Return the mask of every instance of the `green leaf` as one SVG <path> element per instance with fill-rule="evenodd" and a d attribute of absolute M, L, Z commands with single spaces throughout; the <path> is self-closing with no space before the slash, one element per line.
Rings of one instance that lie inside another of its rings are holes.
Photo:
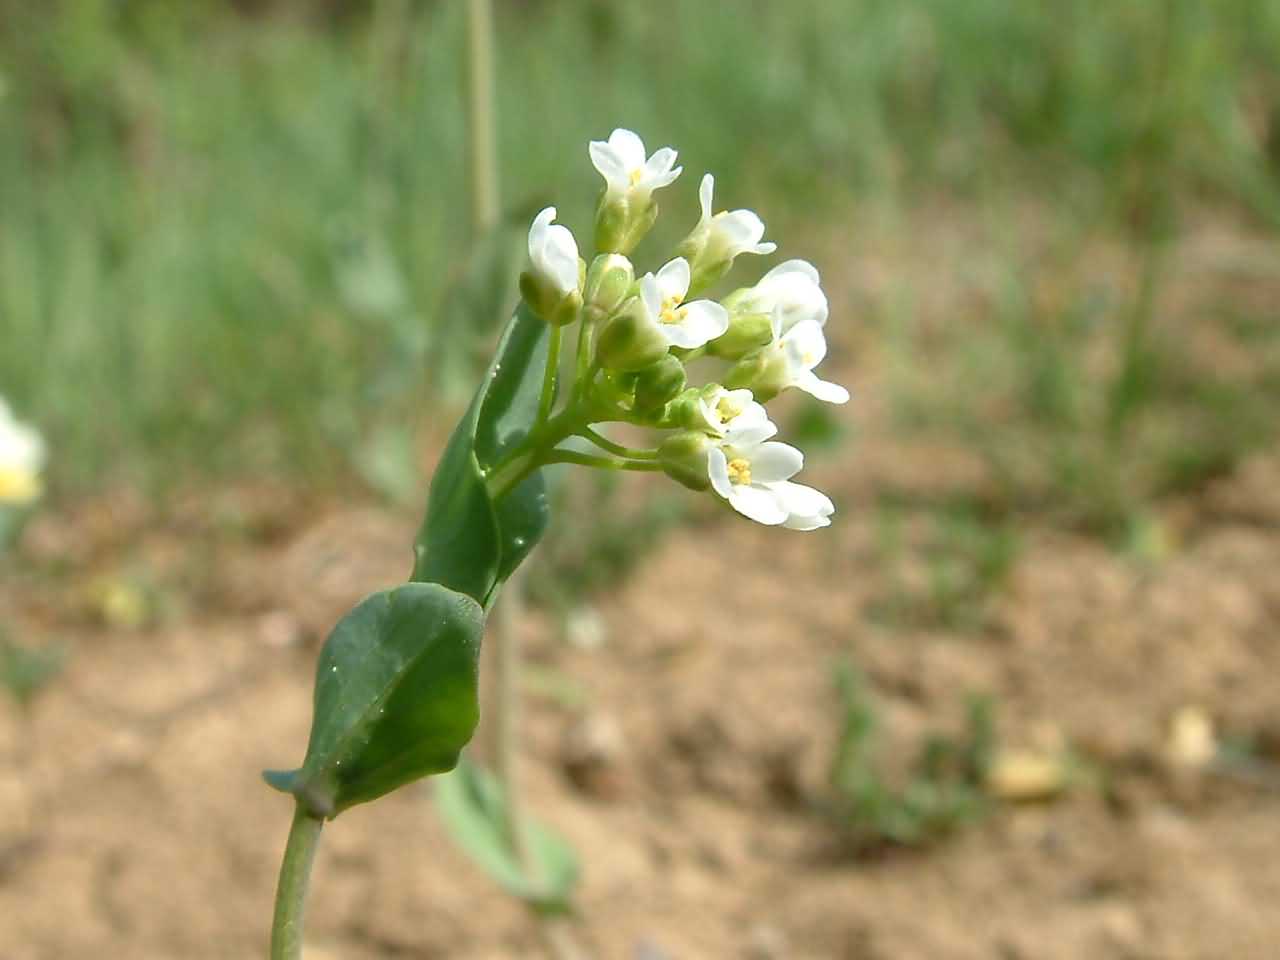
<path fill-rule="evenodd" d="M 331 817 L 353 805 L 372 800 L 423 776 L 452 770 L 478 722 L 477 666 L 484 612 L 472 598 L 433 583 L 412 583 L 367 597 L 340 621 L 326 641 L 318 662 L 314 699 L 314 717 L 306 757 L 301 768 L 292 772 L 269 771 L 263 775 L 270 785 L 299 797 L 313 815 Z"/>
<path fill-rule="evenodd" d="M 454 431 L 431 484 L 426 518 L 416 540 L 413 580 L 441 583 L 488 605 L 501 584 L 541 538 L 548 520 L 547 495 L 541 471 L 536 471 L 496 503 L 490 496 L 484 482 L 485 471 L 500 462 L 527 434 L 535 419 L 548 346 L 548 326 L 521 305 L 506 328 L 494 359 L 467 412 Z"/>
<path fill-rule="evenodd" d="M 496 779 L 475 764 L 462 760 L 451 774 L 436 781 L 435 802 L 441 819 L 460 846 L 505 890 L 541 911 L 552 913 L 569 911 L 572 893 L 579 878 L 577 854 L 564 838 L 536 820 L 525 817 L 524 828 L 531 866 L 528 872 L 523 869 L 508 840 L 504 791 Z"/>

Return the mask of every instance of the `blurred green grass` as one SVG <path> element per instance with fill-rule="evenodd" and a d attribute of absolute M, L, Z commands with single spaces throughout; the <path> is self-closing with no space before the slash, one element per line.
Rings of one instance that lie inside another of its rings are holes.
<path fill-rule="evenodd" d="M 48 5 L 0 0 L 0 389 L 52 435 L 55 488 L 69 493 L 123 480 L 164 488 L 196 478 L 282 473 L 321 485 L 361 464 L 389 462 L 403 423 L 441 423 L 496 316 L 449 295 L 474 253 L 466 225 L 461 3 L 400 0 L 358 3 L 71 0 Z M 1007 291 L 983 336 L 944 360 L 953 382 L 982 391 L 994 362 L 1015 370 L 1011 404 L 1038 435 L 1050 435 L 1067 485 L 1102 483 L 1103 524 L 1130 502 L 1097 477 L 1096 463 L 1114 462 L 1136 412 L 1171 395 L 1207 421 L 1191 440 L 1143 456 L 1168 457 L 1192 480 L 1269 434 L 1280 391 L 1219 390 L 1189 398 L 1183 363 L 1152 361 L 1162 347 L 1150 330 L 1156 296 L 1098 307 L 1082 287 L 1045 308 L 1028 290 L 1013 198 L 1035 198 L 1067 263 L 1102 235 L 1120 238 L 1153 291 L 1163 280 L 1184 205 L 1208 206 L 1258 232 L 1280 227 L 1280 4 L 1272 0 L 1023 3 L 1018 0 L 822 0 L 793 4 L 497 0 L 501 170 L 509 227 L 491 246 L 517 251 L 528 213 L 553 200 L 575 230 L 587 231 L 597 184 L 584 145 L 619 124 L 678 147 L 689 174 L 664 197 L 669 240 L 695 220 L 697 175 L 714 170 L 721 203 L 757 207 L 791 254 L 839 264 L 806 243 L 856 230 L 874 210 L 913 230 L 912 210 L 940 195 L 1009 236 L 1000 266 Z M 1116 371 L 1101 388 L 1090 378 L 1076 330 L 1102 320 L 1115 327 Z M 975 404 L 946 423 L 1005 463 Z M 885 327 L 909 359 L 930 337 L 886 310 Z M 913 398 L 917 421 L 957 408 L 954 396 Z M 1267 326 L 1272 315 L 1254 309 L 1234 324 Z"/>

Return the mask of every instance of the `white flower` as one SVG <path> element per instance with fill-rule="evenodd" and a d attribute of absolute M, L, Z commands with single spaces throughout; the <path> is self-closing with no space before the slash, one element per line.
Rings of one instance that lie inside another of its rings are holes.
<path fill-rule="evenodd" d="M 778 500 L 779 505 L 788 515 L 783 524 L 787 528 L 802 531 L 808 531 L 831 525 L 830 517 L 834 512 L 834 506 L 827 496 L 814 488 L 789 481 L 784 481 L 770 485 L 770 490 Z"/>
<path fill-rule="evenodd" d="M 720 446 L 712 447 L 707 454 L 707 468 L 712 488 L 742 515 L 766 525 L 782 525 L 794 530 L 808 531 L 829 525 L 835 507 L 826 495 L 815 489 L 789 480 L 803 467 L 803 454 L 788 444 L 767 440 L 773 431 L 773 424 L 765 426 L 753 425 L 731 433 Z"/>
<path fill-rule="evenodd" d="M 684 258 L 676 258 L 663 266 L 656 275 L 647 273 L 640 281 L 641 299 L 648 317 L 655 322 L 670 346 L 685 348 L 697 348 L 725 333 L 728 328 L 728 314 L 724 307 L 710 300 L 684 301 L 690 285 L 690 266 Z"/>
<path fill-rule="evenodd" d="M 678 153 L 670 147 L 661 148 L 647 159 L 644 144 L 640 137 L 632 131 L 620 128 L 614 130 L 607 141 L 590 141 L 589 154 L 594 167 L 606 180 L 606 198 L 630 195 L 643 205 L 654 190 L 669 185 L 680 175 L 682 168 L 673 166 Z"/>
<path fill-rule="evenodd" d="M 743 209 L 712 214 L 714 177 L 708 172 L 701 181 L 699 192 L 701 217 L 693 235 L 706 234 L 706 257 L 709 263 L 731 261 L 742 253 L 771 254 L 776 250 L 776 244 L 762 241 L 765 227 L 759 216 L 752 211 Z"/>
<path fill-rule="evenodd" d="M 539 282 L 549 286 L 563 296 L 576 291 L 579 283 L 579 259 L 577 243 L 568 227 L 552 223 L 556 217 L 556 207 L 547 207 L 539 213 L 532 223 L 528 237 L 528 251 L 534 275 Z"/>
<path fill-rule="evenodd" d="M 813 371 L 826 355 L 827 346 L 821 325 L 814 319 L 801 320 L 784 333 L 782 311 L 777 308 L 772 319 L 774 342 L 767 349 L 780 355 L 784 368 L 784 381 L 778 390 L 795 387 L 822 401 L 839 404 L 846 403 L 850 397 L 848 390 L 842 386 L 819 378 Z"/>
<path fill-rule="evenodd" d="M 784 334 L 803 320 L 812 320 L 822 327 L 827 322 L 829 310 L 827 299 L 820 286 L 818 271 L 807 261 L 797 259 L 784 262 L 767 272 L 755 286 L 746 291 L 735 305 L 735 309 L 745 312 L 769 314 L 780 313 L 781 330 Z"/>
<path fill-rule="evenodd" d="M 37 498 L 41 491 L 40 474 L 45 460 L 45 448 L 43 440 L 36 430 L 18 421 L 4 401 L 0 398 L 0 504 L 25 504 Z"/>
<path fill-rule="evenodd" d="M 747 389 L 729 390 L 716 384 L 706 396 L 698 397 L 697 411 L 707 432 L 716 437 L 724 438 L 731 434 L 741 436 L 749 429 L 767 426 L 769 431 L 761 440 L 773 435 L 777 430 L 770 421 L 764 406 L 754 400 L 751 391 Z"/>
<path fill-rule="evenodd" d="M 773 487 L 788 480 L 803 467 L 803 454 L 797 449 L 782 442 L 754 440 L 754 430 L 751 434 L 729 438 L 723 445 L 711 448 L 708 452 L 707 468 L 712 488 L 738 512 L 762 524 L 783 525 L 791 516 Z"/>

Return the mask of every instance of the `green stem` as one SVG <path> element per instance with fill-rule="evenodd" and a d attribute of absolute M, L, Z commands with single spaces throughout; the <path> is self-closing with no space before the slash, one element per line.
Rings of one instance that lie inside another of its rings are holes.
<path fill-rule="evenodd" d="M 305 905 L 310 874 L 324 821 L 309 814 L 299 802 L 296 807 L 279 874 L 272 930 L 270 960 L 299 960 L 302 954 Z"/>
<path fill-rule="evenodd" d="M 467 15 L 468 50 L 468 139 L 473 230 L 477 238 L 496 226 L 499 211 L 494 96 L 494 51 L 491 0 L 468 0 Z"/>
<path fill-rule="evenodd" d="M 594 322 L 588 320 L 584 310 L 584 317 L 578 328 L 576 347 L 576 384 L 581 390 L 585 390 L 595 375 L 591 371 L 591 354 Z"/>
<path fill-rule="evenodd" d="M 632 459 L 651 460 L 657 458 L 657 451 L 650 449 L 639 449 L 624 446 L 613 441 L 589 427 L 584 427 L 579 435 L 605 450 L 618 456 Z"/>
<path fill-rule="evenodd" d="M 535 432 L 549 419 L 555 396 L 562 339 L 562 327 L 557 325 L 550 328 L 548 351 L 544 376 L 534 428 Z"/>
<path fill-rule="evenodd" d="M 524 442 L 499 463 L 490 469 L 486 477 L 486 485 L 492 498 L 496 500 L 501 498 L 540 465 L 539 451 L 551 449 L 586 425 L 585 417 L 577 408 L 572 406 L 534 428 Z"/>
<path fill-rule="evenodd" d="M 494 732 L 492 761 L 495 777 L 502 788 L 505 800 L 503 807 L 506 841 L 527 879 L 536 867 L 528 843 L 519 778 L 521 693 L 523 662 L 520 628 L 523 612 L 524 574 L 517 569 L 505 584 L 492 620 L 495 645 L 493 718 Z"/>
<path fill-rule="evenodd" d="M 570 463 L 605 469 L 624 470 L 647 472 L 657 472 L 662 470 L 662 466 L 655 461 L 643 461 L 623 460 L 596 456 L 571 450 L 556 449 L 549 452 L 538 461 L 538 466 L 560 463 Z"/>

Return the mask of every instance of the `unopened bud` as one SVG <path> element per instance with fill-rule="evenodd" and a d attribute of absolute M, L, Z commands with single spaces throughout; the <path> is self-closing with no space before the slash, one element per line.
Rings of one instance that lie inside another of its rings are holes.
<path fill-rule="evenodd" d="M 618 254 L 603 254 L 596 257 L 586 274 L 584 293 L 585 318 L 589 323 L 611 316 L 625 300 L 630 293 L 635 279 L 633 266 L 626 257 Z"/>
<path fill-rule="evenodd" d="M 728 330 L 720 337 L 708 344 L 707 351 L 710 355 L 729 360 L 737 360 L 766 345 L 771 341 L 773 334 L 770 316 L 765 314 L 745 312 L 735 313 L 731 311 Z"/>
<path fill-rule="evenodd" d="M 658 448 L 658 459 L 665 473 L 683 485 L 694 490 L 706 490 L 710 485 L 708 466 L 708 455 L 713 443 L 704 433 L 690 430 L 681 432 L 668 437 Z"/>
<path fill-rule="evenodd" d="M 545 277 L 531 270 L 520 273 L 519 288 L 523 299 L 538 316 L 551 325 L 560 326 L 571 324 L 576 320 L 583 302 L 581 293 L 576 288 L 565 294 L 553 284 L 546 281 Z"/>
<path fill-rule="evenodd" d="M 668 342 L 654 320 L 648 314 L 640 298 L 634 297 L 602 329 L 597 345 L 597 360 L 604 369 L 628 372 L 641 370 L 661 360 L 668 353 Z"/>
<path fill-rule="evenodd" d="M 595 230 L 595 245 L 598 250 L 625 255 L 630 253 L 651 229 L 658 215 L 658 207 L 651 197 L 643 194 L 629 193 L 611 195 L 607 192 L 603 195 L 597 211 Z"/>
<path fill-rule="evenodd" d="M 705 388 L 689 387 L 681 392 L 667 404 L 662 425 L 684 429 L 698 429 L 703 421 L 700 411 L 699 402 L 703 397 Z"/>
<path fill-rule="evenodd" d="M 683 390 L 686 382 L 686 374 L 684 366 L 675 356 L 668 354 L 656 363 L 638 372 L 636 376 L 634 411 L 642 417 L 649 418 L 660 414 L 667 404 Z"/>
<path fill-rule="evenodd" d="M 724 378 L 724 386 L 729 389 L 749 389 L 758 402 L 765 403 L 777 396 L 789 383 L 786 357 L 776 344 L 772 344 L 741 359 L 728 370 Z"/>

